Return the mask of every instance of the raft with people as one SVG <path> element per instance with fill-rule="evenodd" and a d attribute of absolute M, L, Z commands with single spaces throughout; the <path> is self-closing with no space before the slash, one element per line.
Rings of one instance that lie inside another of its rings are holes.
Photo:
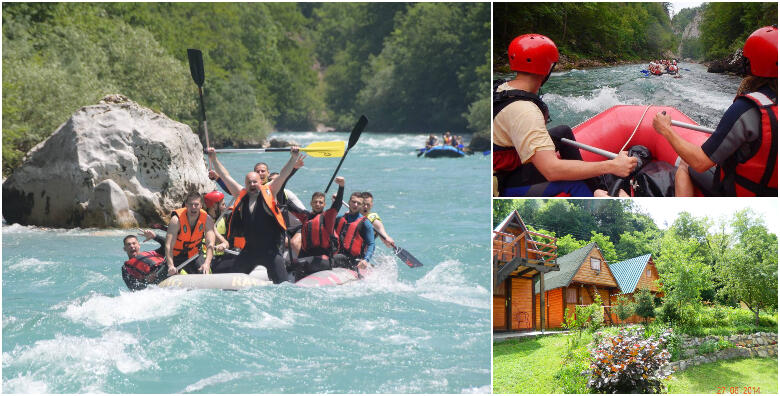
<path fill-rule="evenodd" d="M 420 151 L 421 155 L 427 158 L 440 158 L 444 157 L 453 158 L 457 158 L 465 156 L 465 152 L 458 148 L 450 145 L 440 145 L 427 148 L 421 148 Z"/>

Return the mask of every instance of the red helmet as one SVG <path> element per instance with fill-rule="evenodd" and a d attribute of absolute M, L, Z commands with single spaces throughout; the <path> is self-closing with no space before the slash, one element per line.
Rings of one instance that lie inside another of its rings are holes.
<path fill-rule="evenodd" d="M 748 60 L 750 64 L 750 74 L 754 76 L 763 77 L 772 77 L 776 78 L 778 75 L 778 30 L 777 26 L 767 26 L 754 31 L 747 39 L 743 48 L 743 54 Z"/>
<path fill-rule="evenodd" d="M 207 193 L 204 197 L 205 202 L 207 208 L 210 208 L 221 201 L 224 197 L 224 194 L 219 191 L 215 190 L 214 191 Z"/>
<path fill-rule="evenodd" d="M 515 71 L 524 72 L 546 76 L 550 73 L 554 64 L 558 62 L 559 58 L 558 50 L 554 42 L 547 37 L 539 34 L 525 34 L 515 38 L 510 44 L 508 48 L 508 54 L 511 70 Z"/>

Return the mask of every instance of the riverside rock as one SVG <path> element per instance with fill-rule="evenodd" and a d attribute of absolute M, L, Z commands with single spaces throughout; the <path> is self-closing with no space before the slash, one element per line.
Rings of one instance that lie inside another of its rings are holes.
<path fill-rule="evenodd" d="M 96 105 L 83 107 L 77 111 L 48 138 L 28 152 L 23 162 L 3 184 L 2 214 L 8 223 L 69 228 L 73 227 L 126 228 L 168 222 L 170 211 L 181 206 L 188 192 L 193 191 L 203 193 L 214 189 L 214 183 L 208 179 L 202 153 L 203 148 L 198 138 L 187 125 L 172 120 L 165 115 L 144 107 L 121 95 L 108 95 Z"/>

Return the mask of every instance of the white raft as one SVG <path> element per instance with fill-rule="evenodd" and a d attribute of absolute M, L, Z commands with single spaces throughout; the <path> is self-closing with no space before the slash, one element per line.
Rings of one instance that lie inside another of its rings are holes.
<path fill-rule="evenodd" d="M 172 276 L 159 283 L 157 287 L 166 288 L 207 289 L 239 290 L 248 288 L 268 286 L 274 283 L 269 280 L 265 267 L 259 266 L 250 274 L 238 273 L 176 275 Z M 355 271 L 344 268 L 335 268 L 330 270 L 320 271 L 300 279 L 295 285 L 303 287 L 319 287 L 339 285 L 358 280 L 368 275 L 370 271 L 360 269 L 360 278 Z"/>
<path fill-rule="evenodd" d="M 162 288 L 208 289 L 240 290 L 241 289 L 266 286 L 273 284 L 268 278 L 265 268 L 259 265 L 251 274 L 237 273 L 203 274 L 173 275 L 157 285 Z"/>

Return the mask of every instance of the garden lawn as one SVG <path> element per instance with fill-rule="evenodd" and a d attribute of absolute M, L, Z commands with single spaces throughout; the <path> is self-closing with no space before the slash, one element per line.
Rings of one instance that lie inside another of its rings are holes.
<path fill-rule="evenodd" d="M 730 394 L 737 393 L 742 394 L 747 393 L 778 394 L 778 358 L 773 358 L 750 358 L 720 361 L 692 367 L 673 375 L 672 379 L 667 381 L 668 393 L 712 394 L 717 393 Z"/>
<path fill-rule="evenodd" d="M 587 352 L 586 347 L 588 340 L 587 336 L 583 335 L 580 345 L 575 351 L 573 356 L 566 356 L 566 340 L 577 335 L 561 334 L 534 338 L 504 341 L 493 345 L 493 393 L 586 393 L 587 378 L 580 376 L 580 372 L 587 368 Z"/>

